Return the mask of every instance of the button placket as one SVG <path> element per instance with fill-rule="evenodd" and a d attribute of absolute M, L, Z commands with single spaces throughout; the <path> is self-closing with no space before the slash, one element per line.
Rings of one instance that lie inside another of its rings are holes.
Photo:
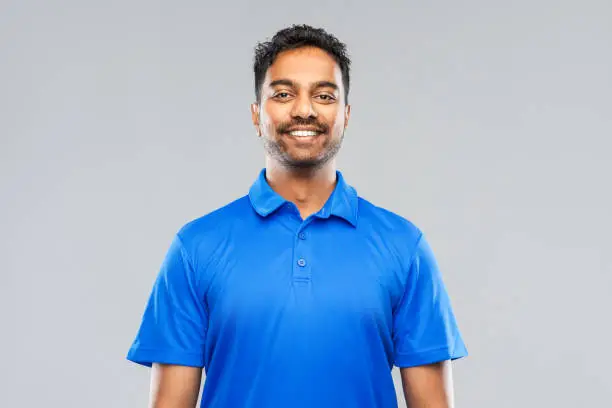
<path fill-rule="evenodd" d="M 309 282 L 311 277 L 310 268 L 311 261 L 310 257 L 309 244 L 306 233 L 304 230 L 309 223 L 307 220 L 300 228 L 295 236 L 294 245 L 294 252 L 293 275 L 294 281 Z"/>

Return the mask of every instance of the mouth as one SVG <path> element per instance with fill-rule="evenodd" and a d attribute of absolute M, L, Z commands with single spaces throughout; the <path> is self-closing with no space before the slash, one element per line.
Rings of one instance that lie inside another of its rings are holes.
<path fill-rule="evenodd" d="M 312 130 L 296 129 L 298 130 L 294 130 L 286 132 L 287 135 L 298 138 L 312 138 L 324 133 L 319 130 Z"/>

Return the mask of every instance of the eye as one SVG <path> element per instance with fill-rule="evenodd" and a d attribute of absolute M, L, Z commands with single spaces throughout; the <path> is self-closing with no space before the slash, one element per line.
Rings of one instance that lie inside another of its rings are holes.
<path fill-rule="evenodd" d="M 317 95 L 316 97 L 326 102 L 330 102 L 335 100 L 335 97 L 331 95 L 327 94 L 319 94 L 321 95 Z"/>
<path fill-rule="evenodd" d="M 273 97 L 277 99 L 285 99 L 289 97 L 291 95 L 287 92 L 279 92 L 275 94 L 274 95 Z"/>

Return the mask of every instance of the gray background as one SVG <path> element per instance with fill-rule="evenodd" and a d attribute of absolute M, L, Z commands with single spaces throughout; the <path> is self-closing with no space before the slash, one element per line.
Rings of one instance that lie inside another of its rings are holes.
<path fill-rule="evenodd" d="M 250 122 L 249 104 L 253 100 L 251 65 L 253 45 L 288 24 L 303 22 L 326 27 L 347 43 L 353 58 L 352 118 L 338 166 L 363 197 L 408 217 L 427 232 L 443 270 L 471 356 L 455 364 L 456 407 L 484 408 L 608 406 L 612 398 L 611 357 L 612 264 L 611 165 L 612 107 L 612 3 L 608 1 L 482 1 L 405 2 L 400 6 L 342 1 L 296 3 L 263 1 L 207 5 L 201 1 L 0 1 L 0 246 L 1 352 L 0 407 L 144 407 L 148 398 L 148 370 L 125 361 L 151 286 L 173 233 L 184 223 L 245 194 L 263 163 L 263 153 Z"/>

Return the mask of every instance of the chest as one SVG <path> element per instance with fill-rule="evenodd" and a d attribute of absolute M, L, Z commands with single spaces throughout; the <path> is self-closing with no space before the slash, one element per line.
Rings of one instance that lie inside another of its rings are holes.
<path fill-rule="evenodd" d="M 211 277 L 205 299 L 213 320 L 233 321 L 242 326 L 264 321 L 272 316 L 305 321 L 333 321 L 338 319 L 357 322 L 370 321 L 377 325 L 390 321 L 392 310 L 401 297 L 404 287 L 400 266 L 392 250 L 370 236 L 348 228 L 331 234 L 325 230 L 310 229 L 294 230 L 284 228 L 260 233 L 237 240 L 243 244 L 219 248 L 207 267 Z"/>

